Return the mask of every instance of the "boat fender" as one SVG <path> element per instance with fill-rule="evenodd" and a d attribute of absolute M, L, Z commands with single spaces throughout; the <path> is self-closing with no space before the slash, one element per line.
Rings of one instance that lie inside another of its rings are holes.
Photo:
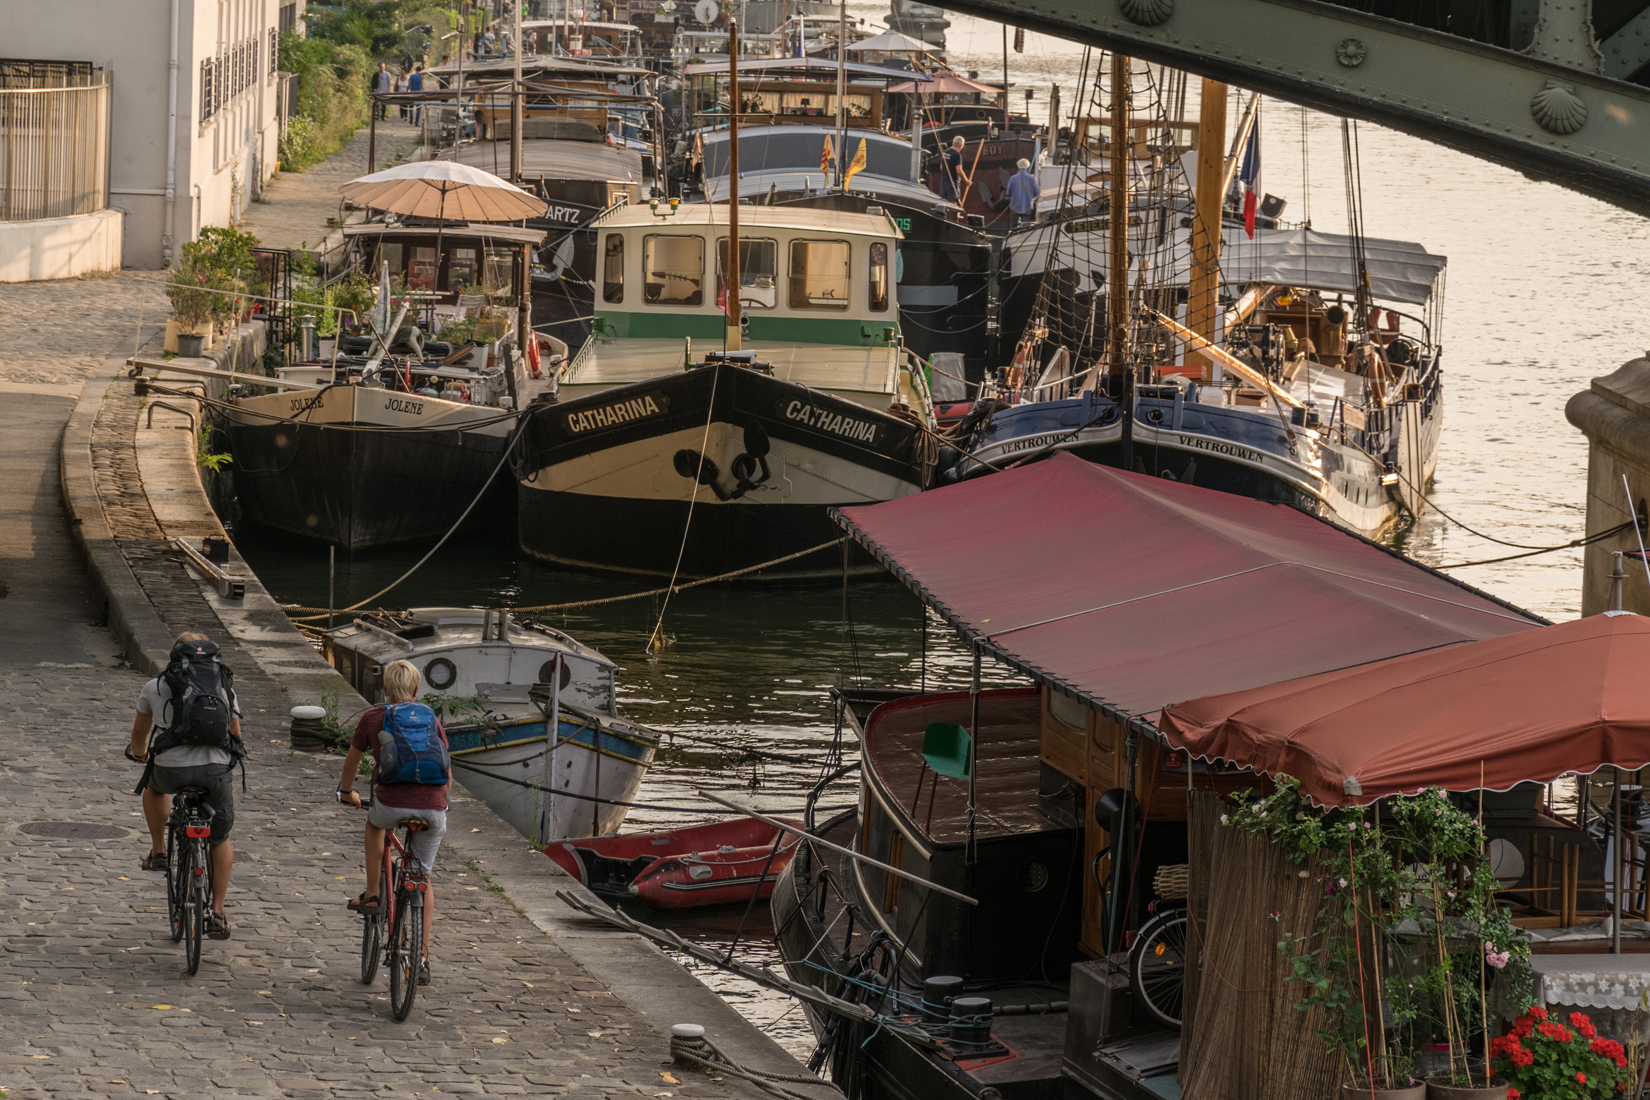
<path fill-rule="evenodd" d="M 533 338 L 528 342 L 527 353 L 528 368 L 530 376 L 536 379 L 542 377 L 541 366 L 541 355 L 538 335 L 534 334 Z"/>

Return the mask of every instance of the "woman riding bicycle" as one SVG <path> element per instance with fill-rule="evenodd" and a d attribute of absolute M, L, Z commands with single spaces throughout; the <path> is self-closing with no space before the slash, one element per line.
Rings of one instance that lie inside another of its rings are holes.
<path fill-rule="evenodd" d="M 218 660 L 219 648 L 202 634 L 187 632 L 177 636 L 166 671 L 144 684 L 137 702 L 128 756 L 147 765 L 141 785 L 145 818 L 151 837 L 151 853 L 143 862 L 144 871 L 168 871 L 165 829 L 171 809 L 171 794 L 188 787 L 203 788 L 213 813 L 211 825 L 212 912 L 208 918 L 207 935 L 220 941 L 230 938 L 232 928 L 225 915 L 225 901 L 233 864 L 233 847 L 228 838 L 235 818 L 231 776 L 236 757 L 243 754 L 238 706 L 229 670 Z"/>
<path fill-rule="evenodd" d="M 418 874 L 429 876 L 445 831 L 450 770 L 446 760 L 447 736 L 428 708 L 416 703 L 421 678 L 416 666 L 402 659 L 385 666 L 382 685 L 388 703 L 365 711 L 360 719 L 343 766 L 337 792 L 341 801 L 350 806 L 361 807 L 360 794 L 352 789 L 364 754 L 374 755 L 373 800 L 365 830 L 366 889 L 347 905 L 356 912 L 375 913 L 380 905 L 381 876 L 386 830 L 394 829 L 403 818 L 414 817 L 427 821 L 427 827 L 411 834 L 412 857 Z M 430 722 L 439 741 L 440 783 L 427 781 L 437 773 L 433 767 L 426 773 L 424 782 L 384 782 L 385 753 L 403 742 L 394 730 L 424 721 Z M 423 911 L 425 957 L 421 962 L 419 984 L 429 984 L 428 946 L 433 926 L 434 888 L 426 890 Z M 394 711 L 391 732 L 386 732 L 386 715 Z"/>

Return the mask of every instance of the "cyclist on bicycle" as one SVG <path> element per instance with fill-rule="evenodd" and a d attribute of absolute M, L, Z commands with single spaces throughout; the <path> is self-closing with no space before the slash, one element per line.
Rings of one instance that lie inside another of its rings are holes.
<path fill-rule="evenodd" d="M 212 912 L 207 919 L 207 935 L 216 940 L 230 939 L 232 929 L 223 910 L 233 864 L 233 849 L 229 836 L 235 818 L 231 777 L 235 761 L 244 754 L 240 733 L 239 710 L 229 670 L 218 660 L 219 648 L 202 634 L 186 632 L 176 638 L 168 668 L 141 688 L 132 727 L 129 756 L 146 766 L 141 785 L 144 812 L 151 839 L 151 852 L 141 865 L 148 871 L 168 871 L 165 829 L 171 809 L 171 794 L 188 787 L 204 788 L 212 813 L 211 834 Z"/>
<path fill-rule="evenodd" d="M 366 889 L 347 905 L 352 911 L 376 913 L 380 903 L 382 865 L 386 833 L 407 817 L 416 817 L 427 822 L 427 828 L 411 833 L 411 854 L 415 873 L 428 881 L 445 830 L 449 788 L 445 752 L 448 743 L 446 733 L 423 705 L 416 708 L 428 715 L 441 744 L 442 782 L 382 782 L 385 733 L 386 710 L 399 704 L 415 703 L 422 679 L 415 665 L 400 659 L 384 667 L 383 688 L 387 704 L 367 709 L 360 719 L 342 768 L 337 793 L 343 803 L 360 808 L 361 796 L 352 789 L 362 758 L 370 752 L 374 757 L 373 800 L 365 830 Z M 428 946 L 431 938 L 434 904 L 433 886 L 425 892 L 423 940 L 426 954 L 421 961 L 419 984 L 429 984 Z"/>

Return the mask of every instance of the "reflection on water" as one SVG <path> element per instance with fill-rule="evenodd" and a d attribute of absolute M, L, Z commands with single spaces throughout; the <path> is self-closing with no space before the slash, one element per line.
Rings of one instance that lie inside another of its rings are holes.
<path fill-rule="evenodd" d="M 1562 543 L 1582 532 L 1586 442 L 1562 417 L 1567 398 L 1650 345 L 1650 320 L 1629 304 L 1642 299 L 1650 263 L 1650 231 L 1638 217 L 1410 137 L 1367 125 L 1360 127 L 1364 214 L 1369 234 L 1417 241 L 1449 258 L 1445 312 L 1446 416 L 1432 512 L 1387 539 L 1422 561 L 1439 566 L 1512 553 L 1448 521 L 1443 512 L 1486 534 L 1536 546 Z M 712 790 L 764 809 L 795 810 L 838 747 L 826 691 L 838 685 L 967 685 L 967 649 L 936 619 L 925 621 L 915 597 L 893 581 L 853 582 L 846 603 L 853 636 L 843 630 L 844 596 L 839 586 L 702 588 L 674 596 L 663 626 L 669 642 L 656 656 L 644 648 L 661 610 L 655 598 L 568 610 L 546 618 L 619 663 L 626 716 L 669 734 L 627 828 L 670 827 L 704 819 L 695 790 Z M 566 572 L 518 559 L 512 531 L 470 535 L 447 546 L 384 605 L 513 606 L 587 600 L 639 590 L 645 585 Z M 1271 102 L 1261 114 L 1266 189 L 1291 201 L 1285 217 L 1344 232 L 1346 211 L 1338 120 Z M 949 60 L 998 81 L 1006 59 L 1016 106 L 1033 89 L 1032 117 L 1043 118 L 1050 86 L 1058 84 L 1068 110 L 1075 98 L 1082 47 L 1030 33 L 1025 54 L 1004 54 L 1001 25 L 951 13 Z M 1552 619 L 1579 614 L 1580 552 L 1569 551 L 1453 571 L 1454 575 Z M 239 546 L 277 599 L 314 606 L 327 602 L 326 551 L 248 532 Z M 789 1048 L 805 1058 L 813 1043 L 791 1002 L 704 969 L 697 972 Z M 338 604 L 375 594 L 421 556 L 419 549 L 339 559 Z M 680 921 L 702 940 L 727 942 L 738 912 Z M 992 546 L 1005 574 L 1044 567 L 1036 547 Z M 740 946 L 742 958 L 773 963 L 765 910 L 759 908 L 760 928 Z M 850 3 L 850 15 L 880 25 L 888 11 L 877 3 Z M 987 662 L 988 681 L 1003 684 L 1014 677 Z M 785 755 L 784 761 L 753 757 L 751 749 Z M 632 537 L 679 538 L 679 532 L 647 532 Z M 1187 113 L 1196 113 L 1196 80 Z"/>

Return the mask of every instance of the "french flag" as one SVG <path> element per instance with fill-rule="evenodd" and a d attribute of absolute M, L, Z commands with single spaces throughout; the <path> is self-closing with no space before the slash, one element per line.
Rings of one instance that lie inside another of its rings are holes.
<path fill-rule="evenodd" d="M 1251 129 L 1247 142 L 1239 175 L 1239 181 L 1243 188 L 1243 213 L 1246 231 L 1249 238 L 1254 239 L 1261 186 L 1261 162 L 1259 130 L 1261 122 L 1257 116 Z"/>

